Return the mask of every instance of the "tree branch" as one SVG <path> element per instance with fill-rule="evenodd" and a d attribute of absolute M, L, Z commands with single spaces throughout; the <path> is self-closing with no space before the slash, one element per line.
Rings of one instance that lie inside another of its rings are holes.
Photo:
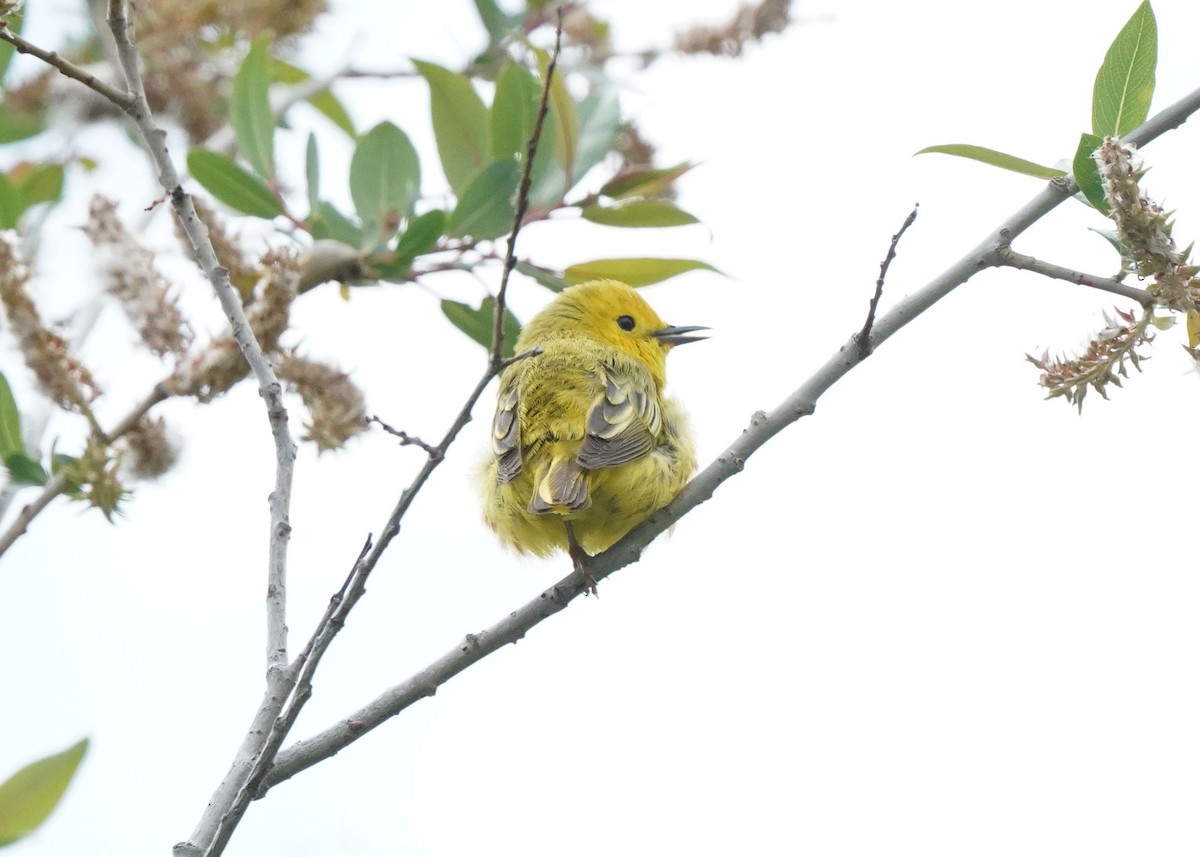
<path fill-rule="evenodd" d="M 1012 241 L 1076 191 L 1072 180 L 1056 180 L 994 229 L 983 241 L 920 290 L 906 297 L 875 323 L 866 357 L 861 349 L 858 331 L 824 364 L 771 412 L 755 412 L 748 427 L 709 465 L 686 485 L 676 499 L 630 531 L 609 549 L 593 557 L 586 570 L 576 570 L 486 630 L 466 636 L 464 642 L 410 678 L 383 692 L 375 699 L 323 731 L 280 752 L 264 783 L 264 791 L 333 755 L 418 700 L 433 695 L 442 684 L 491 653 L 524 637 L 529 630 L 562 610 L 592 584 L 637 561 L 645 547 L 695 507 L 708 500 L 725 480 L 742 471 L 752 454 L 796 420 L 812 414 L 819 398 L 885 341 L 979 271 L 1001 265 Z M 1200 107 L 1200 89 L 1162 111 L 1124 139 L 1144 145 L 1184 121 Z"/>
<path fill-rule="evenodd" d="M 1087 274 L 1051 263 L 1039 260 L 1034 257 L 1016 252 L 1009 248 L 1000 250 L 1001 265 L 1021 270 L 1028 270 L 1050 278 L 1062 280 L 1076 284 L 1109 292 L 1136 301 L 1144 308 L 1153 304 L 1153 296 L 1145 290 L 1134 287 L 1112 278 Z"/>

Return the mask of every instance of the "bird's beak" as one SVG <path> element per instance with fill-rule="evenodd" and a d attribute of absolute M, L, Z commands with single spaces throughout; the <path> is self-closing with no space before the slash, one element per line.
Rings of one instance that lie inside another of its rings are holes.
<path fill-rule="evenodd" d="M 710 330 L 704 326 L 669 326 L 651 334 L 661 342 L 671 346 L 700 341 L 706 339 L 706 335 L 688 335 L 698 331 Z"/>

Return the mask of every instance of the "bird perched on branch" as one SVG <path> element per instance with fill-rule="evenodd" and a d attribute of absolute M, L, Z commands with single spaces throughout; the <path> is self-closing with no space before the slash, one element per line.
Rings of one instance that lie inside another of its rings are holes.
<path fill-rule="evenodd" d="M 580 549 L 593 555 L 609 547 L 633 527 L 674 498 L 696 469 L 695 451 L 684 411 L 664 394 L 666 354 L 675 346 L 705 338 L 691 334 L 708 328 L 667 326 L 634 288 L 615 280 L 600 280 L 569 287 L 525 326 L 515 346 L 516 353 L 537 352 L 508 366 L 501 375 L 492 435 L 492 452 L 482 473 L 485 520 L 503 542 L 519 551 L 543 556 L 566 548 L 578 562 Z"/>

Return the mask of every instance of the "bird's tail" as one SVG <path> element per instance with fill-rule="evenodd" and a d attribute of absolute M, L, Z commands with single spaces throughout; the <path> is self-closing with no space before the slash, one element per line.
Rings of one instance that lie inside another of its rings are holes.
<path fill-rule="evenodd" d="M 588 508 L 591 504 L 588 481 L 588 471 L 579 465 L 574 455 L 554 456 L 546 470 L 539 478 L 528 509 L 535 514 L 564 514 Z"/>

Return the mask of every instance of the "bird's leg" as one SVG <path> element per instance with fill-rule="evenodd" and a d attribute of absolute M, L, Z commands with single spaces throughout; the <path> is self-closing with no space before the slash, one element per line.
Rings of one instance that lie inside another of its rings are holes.
<path fill-rule="evenodd" d="M 577 541 L 571 521 L 564 521 L 568 542 L 568 551 L 574 565 L 575 570 L 583 576 L 586 592 L 598 598 L 597 582 L 588 569 L 586 564 L 590 557 Z"/>

